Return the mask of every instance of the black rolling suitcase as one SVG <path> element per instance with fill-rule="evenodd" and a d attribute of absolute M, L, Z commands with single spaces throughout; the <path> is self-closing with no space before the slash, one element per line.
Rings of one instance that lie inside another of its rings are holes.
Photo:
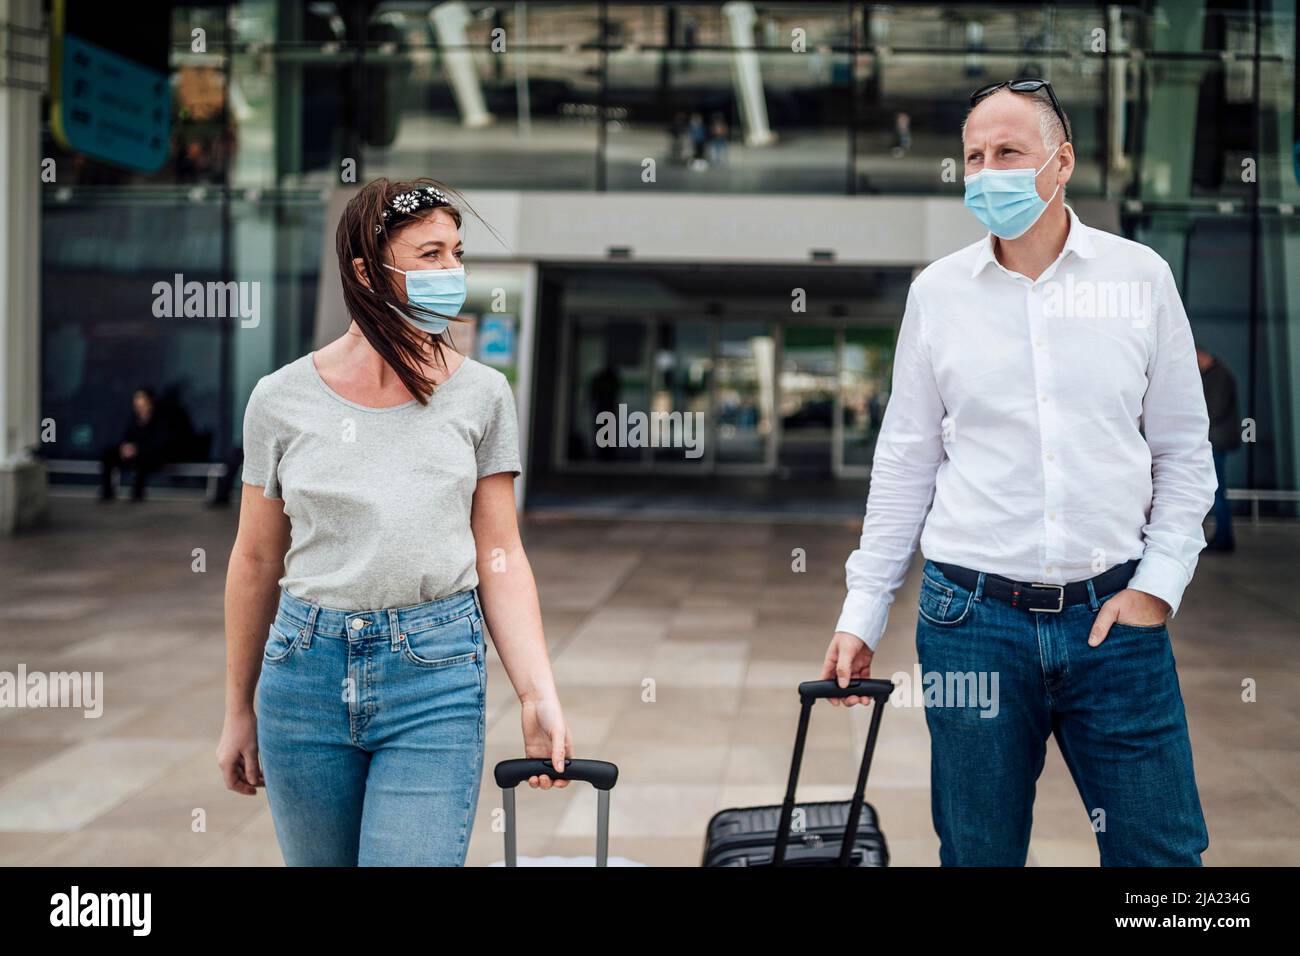
<path fill-rule="evenodd" d="M 707 827 L 703 866 L 838 866 L 883 867 L 888 865 L 888 852 L 884 836 L 878 826 L 875 810 L 864 799 L 865 788 L 885 703 L 893 690 L 892 682 L 884 680 L 855 680 L 842 690 L 834 679 L 805 682 L 799 685 L 801 709 L 786 794 L 782 805 L 721 810 L 713 816 Z M 848 801 L 803 804 L 802 821 L 795 821 L 795 795 L 812 706 L 821 698 L 841 698 L 854 695 L 873 697 L 869 731 L 853 797 Z"/>
<path fill-rule="evenodd" d="M 557 773 L 551 759 L 521 758 L 502 761 L 494 767 L 494 778 L 502 793 L 505 816 L 505 867 L 517 867 L 517 853 L 515 791 L 517 785 L 533 776 L 547 775 L 554 779 L 586 781 L 596 788 L 598 794 L 597 841 L 596 866 L 607 867 L 609 834 L 609 796 L 618 779 L 618 766 L 605 761 L 578 759 L 566 759 L 563 770 Z"/>

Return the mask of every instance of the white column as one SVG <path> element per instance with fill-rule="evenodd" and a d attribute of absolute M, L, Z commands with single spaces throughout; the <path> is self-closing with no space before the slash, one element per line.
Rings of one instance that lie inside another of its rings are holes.
<path fill-rule="evenodd" d="M 430 13 L 444 61 L 446 73 L 461 116 L 462 125 L 469 128 L 479 128 L 493 123 L 493 116 L 488 112 L 474 64 L 472 51 L 467 48 L 468 41 L 466 27 L 472 17 L 465 4 L 459 0 L 435 6 Z"/>
<path fill-rule="evenodd" d="M 45 468 L 31 453 L 40 440 L 39 284 L 40 272 L 40 101 L 47 71 L 44 61 L 48 48 L 47 39 L 32 34 L 41 29 L 40 0 L 0 0 L 0 533 L 7 534 L 42 521 L 46 504 Z M 11 54 L 38 55 L 42 62 L 30 63 Z"/>
<path fill-rule="evenodd" d="M 764 146 L 776 140 L 769 126 L 758 55 L 753 48 L 753 30 L 758 16 L 752 3 L 734 1 L 723 4 L 722 12 L 728 18 L 733 48 L 733 80 L 745 133 L 745 143 L 750 146 Z"/>

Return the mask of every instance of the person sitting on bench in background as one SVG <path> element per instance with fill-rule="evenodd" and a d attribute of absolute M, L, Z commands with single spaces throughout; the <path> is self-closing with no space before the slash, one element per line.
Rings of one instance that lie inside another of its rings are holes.
<path fill-rule="evenodd" d="M 133 473 L 133 500 L 140 501 L 144 499 L 145 483 L 149 474 L 166 464 L 171 446 L 170 428 L 165 416 L 159 413 L 155 392 L 149 387 L 143 386 L 136 389 L 132 397 L 132 412 L 118 442 L 105 447 L 101 455 L 101 474 L 100 501 L 111 501 L 114 497 L 113 474 L 115 469 L 130 468 Z"/>

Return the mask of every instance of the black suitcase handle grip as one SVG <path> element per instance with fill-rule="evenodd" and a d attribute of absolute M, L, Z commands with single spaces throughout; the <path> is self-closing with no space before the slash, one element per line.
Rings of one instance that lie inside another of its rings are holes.
<path fill-rule="evenodd" d="M 618 768 L 615 764 L 605 761 L 581 759 L 568 759 L 560 772 L 555 769 L 550 759 L 520 758 L 500 761 L 494 768 L 495 781 L 501 789 L 511 789 L 533 776 L 547 775 L 553 779 L 574 780 L 588 782 L 598 790 L 609 791 L 615 786 L 618 776 Z"/>
<path fill-rule="evenodd" d="M 894 685 L 890 680 L 867 679 L 852 679 L 847 688 L 841 688 L 835 679 L 802 682 L 798 687 L 800 698 L 806 702 L 821 699 L 835 698 L 840 699 L 852 696 L 865 696 L 881 701 L 886 700 L 894 691 Z"/>
<path fill-rule="evenodd" d="M 838 853 L 838 864 L 843 867 L 851 865 L 858 824 L 864 802 L 866 783 L 884 709 L 883 704 L 893 692 L 894 686 L 890 680 L 852 679 L 847 687 L 840 688 L 836 679 L 806 681 L 799 685 L 801 705 L 795 744 L 785 798 L 782 805 L 773 851 L 772 864 L 780 867 L 785 861 L 796 795 L 796 790 L 812 708 L 817 700 L 823 698 L 844 698 L 850 696 L 869 696 L 878 703 L 871 713 L 870 725 L 854 793 L 850 801 L 847 822 Z"/>

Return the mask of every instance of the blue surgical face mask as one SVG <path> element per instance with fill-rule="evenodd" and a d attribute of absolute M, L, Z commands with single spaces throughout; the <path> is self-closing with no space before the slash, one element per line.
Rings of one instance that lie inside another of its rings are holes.
<path fill-rule="evenodd" d="M 417 311 L 407 312 L 392 306 L 396 311 L 413 324 L 429 333 L 438 334 L 446 329 L 451 319 L 458 315 L 467 297 L 466 274 L 463 267 L 444 269 L 401 270 L 384 263 L 385 267 L 405 275 L 408 302 L 420 308 L 436 314 L 432 315 Z"/>
<path fill-rule="evenodd" d="M 1017 238 L 1029 230 L 1040 217 L 1059 189 L 1059 185 L 1048 200 L 1044 201 L 1037 192 L 1036 177 L 1052 160 L 1061 147 L 1057 146 L 1045 164 L 1036 170 L 1031 168 L 1003 169 L 984 169 L 965 178 L 965 204 L 989 231 L 1000 238 L 1009 240 Z"/>

